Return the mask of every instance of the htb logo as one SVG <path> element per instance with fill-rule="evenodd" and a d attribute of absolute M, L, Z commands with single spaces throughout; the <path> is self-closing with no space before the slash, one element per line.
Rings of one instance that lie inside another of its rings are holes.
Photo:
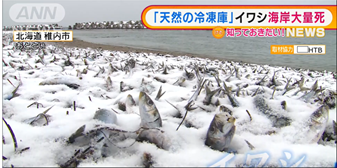
<path fill-rule="evenodd" d="M 11 7 L 9 11 L 9 15 L 12 20 L 16 22 L 35 22 L 40 23 L 38 22 L 49 23 L 54 23 L 59 22 L 64 18 L 65 14 L 65 10 L 62 5 L 55 3 L 16 3 Z"/>

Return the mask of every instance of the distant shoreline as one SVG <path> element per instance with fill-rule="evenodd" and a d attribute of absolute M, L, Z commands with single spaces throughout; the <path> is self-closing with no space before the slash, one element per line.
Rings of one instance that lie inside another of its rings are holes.
<path fill-rule="evenodd" d="M 121 46 L 102 44 L 89 42 L 85 41 L 75 38 L 74 37 L 72 42 L 51 42 L 50 44 L 57 46 L 71 47 L 84 48 L 98 49 L 99 48 L 104 50 L 115 51 L 127 52 L 144 53 L 151 53 L 160 54 L 164 56 L 166 55 L 177 56 L 181 56 L 196 57 L 206 59 L 224 61 L 229 61 L 245 63 L 250 64 L 263 65 L 267 65 L 277 67 L 288 67 L 294 69 L 300 69 L 305 70 L 322 72 L 325 71 L 329 72 L 336 73 L 336 71 L 321 70 L 317 70 L 301 68 L 289 66 L 268 64 L 259 64 L 257 63 L 238 60 L 223 58 L 217 58 L 215 57 L 196 54 L 187 53 L 187 52 L 166 51 L 151 49 L 146 49 L 131 47 L 125 46 Z"/>
<path fill-rule="evenodd" d="M 181 56 L 198 57 L 203 58 L 207 58 L 211 60 L 216 60 L 232 61 L 239 62 L 241 61 L 226 59 L 221 59 L 213 57 L 204 56 L 204 55 L 193 54 L 185 52 L 167 51 L 158 50 L 152 49 L 145 49 L 133 47 L 124 46 L 120 46 L 103 44 L 89 42 L 85 41 L 75 38 L 74 37 L 72 42 L 52 42 L 51 44 L 59 46 L 72 47 L 85 48 L 89 48 L 96 49 L 100 48 L 104 50 L 117 51 L 127 52 L 150 53 L 157 53 L 163 55 Z"/>

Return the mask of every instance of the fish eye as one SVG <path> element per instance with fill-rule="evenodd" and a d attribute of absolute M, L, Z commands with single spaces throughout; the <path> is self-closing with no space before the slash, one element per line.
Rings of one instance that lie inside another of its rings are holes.
<path fill-rule="evenodd" d="M 147 103 L 150 105 L 152 105 L 154 103 L 149 99 Z"/>

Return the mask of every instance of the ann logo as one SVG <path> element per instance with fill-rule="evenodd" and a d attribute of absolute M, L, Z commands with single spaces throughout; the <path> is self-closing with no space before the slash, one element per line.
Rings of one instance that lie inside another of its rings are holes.
<path fill-rule="evenodd" d="M 65 15 L 65 11 L 63 7 L 59 4 L 53 3 L 18 3 L 13 5 L 10 9 L 9 13 L 12 20 L 16 22 L 33 22 L 42 23 L 51 22 L 56 23 L 54 22 L 59 22 L 63 19 Z"/>
<path fill-rule="evenodd" d="M 50 7 L 47 6 L 45 7 L 42 6 L 38 11 L 37 7 L 31 7 L 33 8 L 29 9 L 30 11 L 29 13 L 27 7 L 22 7 L 16 18 L 17 19 L 23 18 L 28 20 L 29 19 L 42 19 L 42 15 L 44 20 L 45 19 L 46 19 L 48 14 L 50 19 L 55 19 L 55 15 L 56 13 L 57 7 L 54 7 L 52 13 Z"/>

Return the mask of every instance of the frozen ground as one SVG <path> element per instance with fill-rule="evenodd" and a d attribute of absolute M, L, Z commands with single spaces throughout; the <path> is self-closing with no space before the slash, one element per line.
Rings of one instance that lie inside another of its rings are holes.
<path fill-rule="evenodd" d="M 174 57 L 149 53 L 127 53 L 115 51 L 102 51 L 94 49 L 66 48 L 57 48 L 50 45 L 44 50 L 15 50 L 7 35 L 3 35 L 3 98 L 2 116 L 11 127 L 16 136 L 18 147 L 14 152 L 14 143 L 7 127 L 3 123 L 3 156 L 8 159 L 3 160 L 3 166 L 27 167 L 34 166 L 60 166 L 69 160 L 79 148 L 82 151 L 89 147 L 66 143 L 68 139 L 81 125 L 86 125 L 85 132 L 89 132 L 97 125 L 128 131 L 137 131 L 140 127 L 138 100 L 139 92 L 145 88 L 160 113 L 163 124 L 160 128 L 171 144 L 169 149 L 162 149 L 151 143 L 137 142 L 131 138 L 117 144 L 118 148 L 105 157 L 100 157 L 100 148 L 96 146 L 85 158 L 78 159 L 79 163 L 78 167 L 99 166 L 143 166 L 143 154 L 147 153 L 152 156 L 153 167 L 174 166 L 209 166 L 228 154 L 215 150 L 205 145 L 206 133 L 215 114 L 219 113 L 219 104 L 231 109 L 236 120 L 236 131 L 229 148 L 234 151 L 234 158 L 228 162 L 226 166 L 244 166 L 248 154 L 256 156 L 261 153 L 264 159 L 268 158 L 265 165 L 275 167 L 292 165 L 298 162 L 302 166 L 311 166 L 334 167 L 336 160 L 336 139 L 313 142 L 314 136 L 308 125 L 311 114 L 322 105 L 322 101 L 330 97 L 329 117 L 322 131 L 333 136 L 333 120 L 336 120 L 336 82 L 336 76 L 331 72 L 321 72 L 264 65 L 260 65 L 185 57 L 186 56 Z M 231 88 L 232 94 L 239 103 L 239 107 L 233 107 L 227 95 L 215 94 L 208 106 L 203 103 L 206 94 L 203 88 L 195 102 L 197 109 L 188 112 L 185 122 L 176 130 L 185 113 L 184 106 L 197 89 L 198 77 L 188 78 L 184 69 L 195 75 L 194 67 L 199 67 L 199 75 L 210 82 L 205 84 L 212 90 L 218 89 L 218 85 L 212 73 L 218 73 L 223 88 L 223 80 Z M 280 128 L 273 127 L 271 122 L 254 104 L 254 94 L 258 88 L 262 93 L 268 106 L 275 112 L 290 117 L 291 125 Z M 117 124 L 108 124 L 93 118 L 98 108 L 112 110 L 117 116 Z M 34 117 L 52 107 L 46 114 L 50 115 L 48 125 L 43 118 L 34 124 L 27 123 L 27 119 Z M 124 111 L 118 104 L 124 103 L 129 93 L 137 104 Z M 308 94 L 316 81 L 321 91 L 305 100 L 302 96 Z M 161 85 L 165 94 L 158 100 L 154 100 Z M 283 95 L 288 78 L 289 86 L 295 87 Z M 310 88 L 299 92 L 300 88 L 296 81 L 303 79 L 302 88 Z M 186 79 L 180 85 L 175 82 L 182 77 Z M 274 73 L 277 85 L 271 86 Z M 286 101 L 286 109 L 281 106 L 281 101 Z M 252 149 L 247 145 L 246 140 L 255 147 Z M 38 109 L 36 105 L 28 106 L 35 102 L 40 103 Z M 124 90 L 119 89 L 123 80 Z M 286 165 L 280 159 L 289 160 Z M 12 92 L 19 86 L 14 97 Z M 179 108 L 180 112 L 172 106 L 168 102 Z M 110 86 L 108 80 L 109 76 L 112 82 Z M 246 111 L 251 113 L 252 121 Z M 166 66 L 167 74 L 163 73 Z M 264 77 L 263 82 L 258 83 Z M 289 152 L 291 156 L 284 153 Z M 304 158 L 303 162 L 298 160 Z"/>

